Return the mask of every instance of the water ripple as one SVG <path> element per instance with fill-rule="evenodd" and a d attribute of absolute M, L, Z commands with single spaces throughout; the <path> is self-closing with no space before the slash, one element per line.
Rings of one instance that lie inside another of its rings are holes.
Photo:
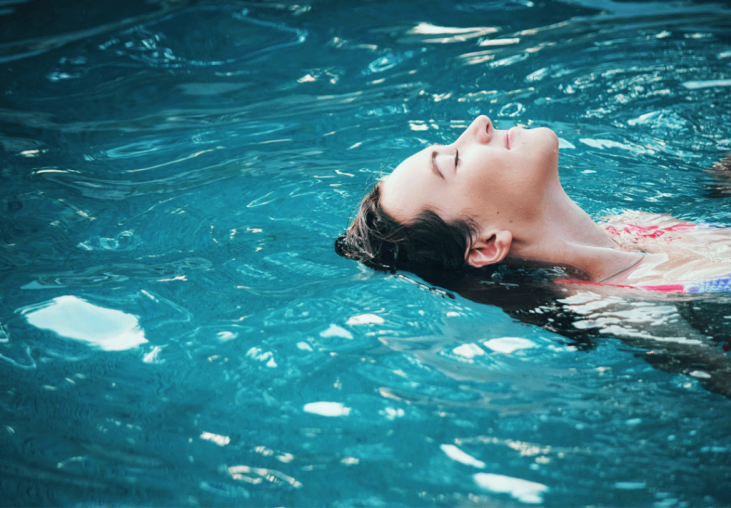
<path fill-rule="evenodd" d="M 726 94 L 730 56 L 728 8 L 707 2 L 671 3 L 601 0 L 470 0 L 419 2 L 241 2 L 227 6 L 214 0 L 105 4 L 103 16 L 63 6 L 0 3 L 0 15 L 17 37 L 20 25 L 41 38 L 0 44 L 0 276 L 1 475 L 11 505 L 77 505 L 92 498 L 101 504 L 256 505 L 489 506 L 514 502 L 594 504 L 622 505 L 724 505 L 729 441 L 721 431 L 728 419 L 727 374 L 638 338 L 611 339 L 610 332 L 658 331 L 648 320 L 657 313 L 673 331 L 683 319 L 705 336 L 720 338 L 729 327 L 728 298 L 719 295 L 673 300 L 677 313 L 648 308 L 636 330 L 608 326 L 618 313 L 559 302 L 501 271 L 460 294 L 452 280 L 435 287 L 414 275 L 378 273 L 337 256 L 331 246 L 365 191 L 406 156 L 431 144 L 453 142 L 476 114 L 488 114 L 500 128 L 548 126 L 560 135 L 562 185 L 594 218 L 631 208 L 670 213 L 694 221 L 731 222 L 731 207 L 707 194 L 707 168 L 731 148 Z M 99 338 L 81 325 L 41 312 L 50 308 L 83 311 L 102 321 L 101 331 L 137 337 L 136 347 L 112 352 L 88 346 Z M 723 357 L 716 341 L 701 345 Z"/>
<path fill-rule="evenodd" d="M 306 31 L 289 27 L 280 23 L 272 23 L 250 17 L 248 9 L 234 12 L 232 8 L 202 7 L 167 15 L 150 23 L 138 25 L 99 45 L 99 49 L 155 67 L 169 68 L 202 67 L 217 67 L 233 65 L 243 60 L 250 60 L 274 51 L 305 42 L 307 37 Z M 207 27 L 214 24 L 221 36 L 218 40 L 211 38 L 211 32 Z M 181 26 L 197 26 L 195 30 L 180 31 Z"/>

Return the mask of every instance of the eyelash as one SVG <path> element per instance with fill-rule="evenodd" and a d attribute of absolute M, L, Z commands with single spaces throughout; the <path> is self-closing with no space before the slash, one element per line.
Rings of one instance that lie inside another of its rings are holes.
<path fill-rule="evenodd" d="M 456 150 L 455 161 L 455 167 L 456 169 L 459 161 L 459 152 L 460 151 Z"/>

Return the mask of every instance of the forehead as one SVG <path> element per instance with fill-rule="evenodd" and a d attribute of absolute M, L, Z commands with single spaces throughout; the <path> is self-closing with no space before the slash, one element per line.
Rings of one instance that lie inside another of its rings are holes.
<path fill-rule="evenodd" d="M 414 219 L 429 206 L 429 187 L 434 184 L 429 177 L 430 173 L 430 154 L 431 146 L 421 151 L 409 157 L 396 167 L 393 172 L 381 180 L 380 184 L 381 198 L 381 206 L 391 217 L 400 222 L 407 223 Z"/>
<path fill-rule="evenodd" d="M 418 171 L 419 168 L 426 166 L 429 162 L 429 155 L 434 146 L 430 146 L 415 153 L 404 160 L 388 175 L 383 179 L 385 180 L 394 176 L 399 177 L 403 174 L 407 174 L 414 171 Z"/>

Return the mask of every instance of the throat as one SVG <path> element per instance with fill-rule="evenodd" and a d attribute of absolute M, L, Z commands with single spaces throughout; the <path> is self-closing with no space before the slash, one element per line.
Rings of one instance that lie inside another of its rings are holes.
<path fill-rule="evenodd" d="M 586 274 L 586 279 L 597 282 L 621 280 L 633 271 L 642 261 L 642 253 L 634 250 L 628 251 L 617 245 L 607 232 L 592 220 L 590 216 L 567 196 L 561 188 L 543 208 L 536 220 L 521 233 L 515 236 L 511 257 L 545 264 L 571 267 Z"/>

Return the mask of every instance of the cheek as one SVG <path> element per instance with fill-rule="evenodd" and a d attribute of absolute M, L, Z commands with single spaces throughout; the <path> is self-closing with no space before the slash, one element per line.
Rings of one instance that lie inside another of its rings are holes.
<path fill-rule="evenodd" d="M 497 156 L 493 157 L 488 167 L 483 167 L 462 182 L 458 191 L 462 214 L 475 218 L 479 217 L 488 222 L 496 220 L 527 220 L 535 215 L 535 206 L 545 186 L 545 179 L 541 174 L 544 170 L 540 167 L 547 161 L 535 158 Z"/>
<path fill-rule="evenodd" d="M 463 181 L 460 185 L 456 186 L 444 195 L 440 208 L 444 211 L 447 217 L 451 219 L 468 217 L 474 219 L 478 218 L 490 220 L 499 216 L 501 208 L 506 204 L 498 199 L 500 186 L 486 178 L 484 179 L 472 179 Z"/>

